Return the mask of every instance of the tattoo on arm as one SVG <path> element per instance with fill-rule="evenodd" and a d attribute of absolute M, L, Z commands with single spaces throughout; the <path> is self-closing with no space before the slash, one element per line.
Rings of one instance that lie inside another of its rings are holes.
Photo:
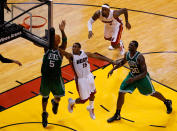
<path fill-rule="evenodd" d="M 128 13 L 126 8 L 122 8 L 119 10 L 115 10 L 114 13 L 115 14 L 113 14 L 115 19 L 118 19 L 119 16 L 123 14 L 124 14 L 125 20 L 127 23 L 128 21 Z"/>
<path fill-rule="evenodd" d="M 95 22 L 100 16 L 100 10 L 99 10 L 97 11 L 96 11 L 92 17 L 92 18 Z"/>

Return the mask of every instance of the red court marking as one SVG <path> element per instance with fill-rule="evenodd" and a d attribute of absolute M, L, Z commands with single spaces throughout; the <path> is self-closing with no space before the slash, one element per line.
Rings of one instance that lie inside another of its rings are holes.
<path fill-rule="evenodd" d="M 1 106 L 7 109 L 8 108 L 18 104 L 26 100 L 36 96 L 34 93 L 31 92 L 39 93 L 40 85 L 41 81 L 41 77 L 40 77 L 38 78 L 37 78 L 25 83 L 26 84 L 21 85 L 9 90 L 4 92 L 0 94 L 0 106 Z M 74 73 L 72 67 L 69 65 L 65 65 L 67 66 L 62 67 L 62 76 L 64 79 L 64 83 L 65 83 L 74 79 Z M 104 66 L 109 64 L 110 63 L 100 60 L 98 60 L 94 58 L 89 58 L 90 68 L 91 66 L 91 71 L 93 71 Z M 99 67 L 96 67 L 97 65 Z M 95 64 L 96 66 L 94 66 Z"/>

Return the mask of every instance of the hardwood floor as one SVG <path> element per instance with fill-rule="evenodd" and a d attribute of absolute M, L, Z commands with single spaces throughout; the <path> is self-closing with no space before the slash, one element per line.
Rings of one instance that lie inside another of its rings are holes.
<path fill-rule="evenodd" d="M 177 51 L 177 6 L 177 1 L 159 0 L 154 1 L 148 0 L 144 1 L 140 0 L 133 0 L 115 1 L 105 0 L 101 1 L 85 0 L 64 0 L 66 1 L 58 0 L 54 0 L 54 3 L 70 3 L 77 4 L 100 5 L 104 3 L 108 3 L 112 7 L 125 8 L 137 11 L 129 11 L 129 20 L 132 26 L 132 30 L 127 30 L 125 27 L 122 35 L 122 39 L 124 43 L 126 50 L 128 45 L 131 40 L 137 40 L 139 43 L 139 51 L 143 53 L 151 52 L 172 51 Z M 121 58 L 122 56 L 119 55 L 119 50 L 110 51 L 108 50 L 109 42 L 104 40 L 103 35 L 104 25 L 98 19 L 93 25 L 94 38 L 90 39 L 87 38 L 88 33 L 87 26 L 87 22 L 96 10 L 101 9 L 98 7 L 88 6 L 74 5 L 58 4 L 54 4 L 54 27 L 56 28 L 56 32 L 60 33 L 58 29 L 58 23 L 63 19 L 65 19 L 67 24 L 65 30 L 68 37 L 68 46 L 67 51 L 71 51 L 71 47 L 74 42 L 81 42 L 83 50 L 91 52 L 97 52 L 106 56 L 113 59 Z M 0 63 L 0 92 L 3 92 L 14 87 L 18 85 L 17 80 L 21 82 L 25 82 L 37 77 L 40 76 L 40 70 L 42 61 L 43 53 L 43 49 L 35 46 L 30 42 L 21 38 L 20 38 L 1 45 L 0 46 L 0 53 L 4 56 L 8 58 L 16 59 L 22 62 L 24 66 L 20 67 L 14 64 L 8 64 Z M 149 72 L 152 78 L 160 82 L 169 86 L 174 89 L 177 89 L 176 85 L 177 71 L 177 53 L 155 53 L 153 54 L 148 54 L 144 55 L 145 57 Z M 41 7 L 40 11 L 40 15 L 46 16 L 46 7 Z M 164 15 L 170 16 L 174 18 L 139 12 L 138 11 L 142 11 Z M 18 2 L 36 2 L 36 0 L 19 0 Z M 39 15 L 39 9 L 35 10 L 31 12 L 35 15 Z M 30 5 L 17 5 L 27 9 Z M 64 58 L 63 65 L 69 62 Z M 10 0 L 7 2 L 16 2 L 15 0 Z M 124 22 L 124 18 L 122 15 L 121 17 Z M 39 33 L 44 33 L 43 31 Z"/>

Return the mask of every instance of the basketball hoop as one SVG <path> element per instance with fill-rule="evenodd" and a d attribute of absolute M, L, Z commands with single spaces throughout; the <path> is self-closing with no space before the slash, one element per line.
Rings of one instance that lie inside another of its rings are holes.
<path fill-rule="evenodd" d="M 44 23 L 39 25 L 33 25 L 30 27 L 35 28 L 40 28 L 44 26 L 47 22 L 47 19 L 45 17 L 41 16 L 40 16 L 35 15 L 31 17 L 36 17 L 41 18 L 44 20 Z M 28 17 L 24 18 L 23 23 L 21 25 L 23 26 L 27 29 L 31 28 L 29 27 L 31 26 L 27 23 L 26 22 L 30 17 L 29 15 Z"/>

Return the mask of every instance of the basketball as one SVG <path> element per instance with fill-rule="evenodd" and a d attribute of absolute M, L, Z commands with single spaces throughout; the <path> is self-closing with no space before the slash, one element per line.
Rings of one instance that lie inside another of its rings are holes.
<path fill-rule="evenodd" d="M 55 36 L 55 45 L 59 45 L 60 41 L 60 37 L 57 33 Z"/>

